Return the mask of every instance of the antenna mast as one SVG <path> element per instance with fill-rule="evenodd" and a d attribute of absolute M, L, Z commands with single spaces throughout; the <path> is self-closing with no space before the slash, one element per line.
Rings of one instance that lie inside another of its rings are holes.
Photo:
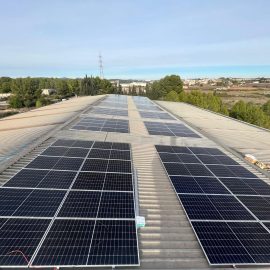
<path fill-rule="evenodd" d="M 103 79 L 104 79 L 103 67 L 102 56 L 100 52 L 99 54 L 99 66 L 100 78 Z"/>

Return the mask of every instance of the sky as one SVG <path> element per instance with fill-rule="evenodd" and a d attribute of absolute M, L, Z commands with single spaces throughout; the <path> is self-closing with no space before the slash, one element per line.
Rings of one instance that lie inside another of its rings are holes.
<path fill-rule="evenodd" d="M 85 74 L 99 76 L 98 56 L 101 52 L 103 62 L 105 78 L 113 78 L 156 79 L 171 74 L 177 74 L 184 78 L 209 77 L 255 77 L 259 76 L 270 77 L 270 0 L 128 0 L 48 0 L 44 1 L 30 0 L 0 0 L 0 76 L 20 77 L 18 76 L 83 77 Z"/>

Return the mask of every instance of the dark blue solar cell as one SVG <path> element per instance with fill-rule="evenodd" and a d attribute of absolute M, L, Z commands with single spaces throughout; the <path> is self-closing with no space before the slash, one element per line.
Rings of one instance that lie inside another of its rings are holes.
<path fill-rule="evenodd" d="M 115 150 L 111 150 L 110 159 L 128 160 L 132 159 L 131 158 L 130 155 L 130 151 L 123 151 Z"/>
<path fill-rule="evenodd" d="M 109 160 L 108 169 L 107 167 L 107 172 L 116 172 L 127 173 L 131 173 L 131 163 L 130 161 L 120 160 Z"/>
<path fill-rule="evenodd" d="M 232 196 L 210 195 L 190 195 L 178 194 L 183 204 L 190 219 L 194 219 L 217 220 L 254 220 L 254 218 L 242 205 L 239 201 Z"/>
<path fill-rule="evenodd" d="M 104 185 L 103 190 L 122 191 L 132 191 L 133 189 L 133 187 L 132 174 L 123 174 L 111 173 L 107 173 L 106 176 Z"/>
<path fill-rule="evenodd" d="M 185 163 L 200 163 L 200 162 L 196 157 L 195 155 L 187 154 L 177 154 L 177 155 L 180 160 L 180 162 Z"/>
<path fill-rule="evenodd" d="M 233 178 L 219 178 L 219 179 L 231 192 L 235 194 L 258 195 L 264 195 L 264 193 L 264 192 L 268 194 L 265 194 L 266 195 L 270 195 L 270 187 L 265 183 L 263 183 L 267 186 L 261 185 L 263 186 L 256 185 L 256 182 L 261 183 L 259 182 L 263 182 L 259 179 L 251 179 Z M 246 180 L 252 180 L 252 181 L 254 184 L 249 185 L 248 181 Z"/>
<path fill-rule="evenodd" d="M 102 195 L 100 205 L 99 204 L 98 218 L 135 218 L 133 193 L 119 192 L 103 192 Z"/>
<path fill-rule="evenodd" d="M 3 216 L 10 216 L 14 214 L 14 213 L 28 197 L 32 190 L 30 189 L 20 189 L 4 188 L 0 188 L 0 215 Z"/>
<path fill-rule="evenodd" d="M 43 156 L 39 156 L 36 158 L 26 166 L 26 168 L 30 168 L 47 169 L 52 169 L 55 165 L 60 159 L 60 157 L 51 157 Z"/>
<path fill-rule="evenodd" d="M 64 156 L 69 157 L 82 157 L 82 158 L 86 157 L 87 153 L 88 153 L 89 149 L 81 148 L 70 148 L 64 155 Z"/>
<path fill-rule="evenodd" d="M 37 188 L 51 188 L 64 189 L 68 189 L 76 175 L 76 172 L 64 171 L 55 171 L 51 170 L 43 179 L 37 186 Z"/>
<path fill-rule="evenodd" d="M 84 164 L 82 168 L 82 171 L 92 171 L 96 172 L 100 171 L 101 172 L 105 172 L 107 171 L 108 161 L 109 160 L 97 159 L 87 159 Z"/>
<path fill-rule="evenodd" d="M 63 157 L 54 165 L 53 169 L 58 170 L 73 170 L 77 171 L 83 163 L 84 159 L 80 158 L 67 158 Z"/>
<path fill-rule="evenodd" d="M 191 223 L 209 260 L 210 264 L 242 264 L 255 263 L 251 256 L 236 235 L 234 234 L 229 226 L 230 223 L 220 222 L 201 222 L 197 221 Z"/>
<path fill-rule="evenodd" d="M 164 165 L 166 169 L 168 174 L 171 175 L 190 175 L 190 173 L 184 164 L 176 163 L 164 163 Z"/>
<path fill-rule="evenodd" d="M 159 153 L 161 152 L 174 153 L 172 146 L 162 145 L 155 145 L 156 149 Z"/>
<path fill-rule="evenodd" d="M 60 217 L 71 217 L 92 218 L 96 218 L 100 201 L 101 193 L 102 192 L 84 191 L 70 191 L 58 215 Z"/>
<path fill-rule="evenodd" d="M 138 265 L 139 263 L 138 253 L 137 246 L 136 226 L 134 220 L 97 220 L 94 233 L 88 260 L 87 265 Z"/>
<path fill-rule="evenodd" d="M 49 172 L 49 170 L 35 170 L 27 169 L 23 169 L 20 171 L 7 182 L 3 185 L 6 187 L 36 187 L 39 183 Z"/>
<path fill-rule="evenodd" d="M 30 260 L 42 238 L 51 220 L 45 219 L 23 219 L 13 218 L 11 219 L 0 219 L 0 223 L 2 224 L 0 231 L 0 266 L 22 266 L 26 267 L 28 264 L 28 260 Z M 14 252 L 19 250 L 21 252 Z M 27 260 L 23 257 L 26 256 Z M 23 252 L 24 256 L 21 256 Z"/>
<path fill-rule="evenodd" d="M 178 156 L 176 155 L 178 154 L 172 153 L 160 153 L 160 157 L 163 162 L 180 162 L 180 160 Z"/>
<path fill-rule="evenodd" d="M 172 146 L 173 151 L 176 153 L 182 154 L 180 153 L 186 154 L 184 153 L 188 154 L 191 154 L 191 152 L 187 147 L 179 146 Z"/>
<path fill-rule="evenodd" d="M 84 172 L 83 172 L 80 172 L 77 177 L 71 189 L 93 190 L 102 190 L 104 184 L 105 174 L 105 173 Z"/>
<path fill-rule="evenodd" d="M 233 174 L 237 177 L 250 178 L 256 178 L 256 175 L 255 175 L 248 170 L 242 166 L 227 166 L 227 168 L 231 170 Z"/>
<path fill-rule="evenodd" d="M 211 172 L 203 165 L 197 164 L 185 164 L 186 167 L 190 173 L 190 175 L 195 176 L 213 176 Z"/>
<path fill-rule="evenodd" d="M 189 218 L 189 219 L 212 220 L 221 220 L 223 219 L 221 215 L 217 209 L 213 206 L 213 204 L 209 198 L 205 195 L 188 195 L 180 194 L 178 195 L 182 203 Z"/>
<path fill-rule="evenodd" d="M 235 174 L 230 170 L 231 169 L 223 165 L 206 165 L 207 167 L 212 173 L 218 177 L 235 177 Z"/>
<path fill-rule="evenodd" d="M 97 149 L 92 149 L 89 154 L 88 157 L 89 158 L 105 159 L 109 159 L 110 157 L 111 150 Z"/>
<path fill-rule="evenodd" d="M 204 193 L 211 194 L 229 194 L 229 192 L 219 181 L 219 180 L 213 177 L 194 177 L 196 181 L 199 185 L 203 191 Z"/>
<path fill-rule="evenodd" d="M 171 176 L 170 178 L 174 187 L 176 192 L 179 193 L 203 193 L 203 191 L 193 177 L 185 176 Z"/>
<path fill-rule="evenodd" d="M 246 196 L 238 196 L 238 200 L 239 198 L 241 201 L 258 219 L 263 220 L 270 220 L 270 198 L 266 197 Z"/>
<path fill-rule="evenodd" d="M 66 194 L 66 191 L 52 190 L 32 190 L 32 191 L 28 196 L 13 214 L 15 216 L 41 217 L 53 217 L 63 199 L 65 194 Z"/>
<path fill-rule="evenodd" d="M 41 266 L 45 265 L 49 266 L 66 265 L 72 266 L 73 265 L 86 265 L 89 251 L 91 244 L 95 221 L 93 220 L 64 220 L 58 219 L 54 221 L 54 222 L 50 230 L 37 254 L 33 263 L 33 266 Z"/>
<path fill-rule="evenodd" d="M 93 143 L 93 141 L 88 141 L 78 140 L 71 146 L 75 147 L 90 148 L 92 147 Z"/>
<path fill-rule="evenodd" d="M 110 150 L 112 147 L 112 142 L 98 142 L 96 141 L 93 146 L 93 148 L 106 149 Z"/>
<path fill-rule="evenodd" d="M 62 156 L 67 152 L 69 148 L 65 147 L 48 147 L 46 150 L 41 153 L 41 155 L 56 156 Z"/>
<path fill-rule="evenodd" d="M 119 150 L 130 150 L 130 145 L 126 143 L 114 143 L 116 142 L 112 143 L 112 149 Z"/>

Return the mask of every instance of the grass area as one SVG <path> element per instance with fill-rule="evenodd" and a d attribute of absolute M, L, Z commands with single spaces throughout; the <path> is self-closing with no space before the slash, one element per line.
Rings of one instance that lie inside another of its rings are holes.
<path fill-rule="evenodd" d="M 213 89 L 208 89 L 204 87 L 202 88 L 196 88 L 196 90 L 199 90 L 205 93 L 213 93 L 215 92 L 217 96 L 219 96 L 224 104 L 230 109 L 236 103 L 241 100 L 247 103 L 250 102 L 257 105 L 261 106 L 262 105 L 268 101 L 270 97 L 270 88 L 232 88 L 225 90 L 220 91 L 216 91 Z M 188 92 L 192 90 L 190 89 L 188 90 L 184 90 Z"/>

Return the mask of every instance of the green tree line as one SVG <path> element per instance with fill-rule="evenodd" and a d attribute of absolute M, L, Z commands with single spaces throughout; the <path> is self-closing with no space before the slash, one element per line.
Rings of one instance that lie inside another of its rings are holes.
<path fill-rule="evenodd" d="M 96 77 L 86 77 L 82 79 L 56 78 L 33 78 L 29 77 L 25 78 L 18 78 L 0 77 L 0 93 L 12 93 L 9 102 L 10 106 L 14 108 L 29 107 L 35 106 L 39 107 L 45 105 L 49 103 L 51 98 L 45 97 L 41 95 L 43 89 L 55 89 L 56 91 L 55 95 L 52 97 L 58 99 L 69 97 L 75 95 L 83 96 L 88 95 L 108 94 L 112 93 L 116 93 L 120 94 L 122 92 L 120 88 L 113 85 L 107 80 Z"/>
<path fill-rule="evenodd" d="M 262 106 L 257 105 L 252 103 L 247 103 L 243 101 L 239 101 L 235 103 L 231 109 L 230 109 L 223 103 L 221 98 L 212 93 L 202 93 L 201 91 L 197 91 L 185 92 L 183 89 L 183 84 L 180 77 L 175 75 L 166 76 L 166 77 L 147 86 L 146 92 L 146 96 L 152 99 L 156 99 L 177 102 L 184 102 L 206 109 L 229 116 L 233 118 L 237 119 L 262 127 L 270 129 L 270 100 Z"/>

